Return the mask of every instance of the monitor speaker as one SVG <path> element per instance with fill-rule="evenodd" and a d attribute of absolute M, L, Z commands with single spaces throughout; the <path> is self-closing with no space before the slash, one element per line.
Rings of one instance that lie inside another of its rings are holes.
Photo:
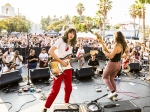
<path fill-rule="evenodd" d="M 90 77 L 95 75 L 92 67 L 88 67 L 90 68 L 86 68 L 76 69 L 76 77 L 79 79 L 88 78 L 92 78 Z"/>
<path fill-rule="evenodd" d="M 50 72 L 48 67 L 44 68 L 32 69 L 30 69 L 30 76 L 32 81 L 35 79 L 41 79 L 45 78 L 49 79 L 50 77 Z"/>
<path fill-rule="evenodd" d="M 130 72 L 139 72 L 142 68 L 140 64 L 138 63 L 131 63 L 129 64 L 130 68 Z"/>
<path fill-rule="evenodd" d="M 19 72 L 20 71 L 12 71 L 14 72 L 5 73 L 1 74 L 0 77 L 0 86 L 3 86 L 8 85 L 14 83 L 19 83 L 17 82 L 22 81 L 22 77 Z"/>

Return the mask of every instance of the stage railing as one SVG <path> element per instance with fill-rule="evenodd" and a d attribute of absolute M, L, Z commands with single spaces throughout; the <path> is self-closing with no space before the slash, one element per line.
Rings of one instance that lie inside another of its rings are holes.
<path fill-rule="evenodd" d="M 28 57 L 29 48 L 28 50 L 28 48 L 14 48 L 14 51 L 17 50 L 19 51 L 20 55 L 24 56 L 23 57 L 23 63 L 25 64 L 27 61 L 26 57 Z M 105 60 L 106 58 L 101 49 L 102 48 L 93 48 L 95 49 L 93 50 L 98 50 L 97 58 L 100 60 Z M 39 56 L 40 52 L 41 52 L 41 48 L 37 47 L 34 47 L 29 49 L 33 49 L 35 50 L 35 55 L 38 56 Z M 94 49 L 91 47 L 83 47 L 85 51 L 85 53 L 89 53 L 90 51 L 90 50 Z M 8 51 L 8 48 L 3 49 L 5 48 L 0 48 L 2 51 L 2 53 L 6 53 L 4 52 Z M 50 47 L 43 47 L 46 49 L 47 53 Z M 89 56 L 84 59 L 87 60 L 91 57 Z"/>

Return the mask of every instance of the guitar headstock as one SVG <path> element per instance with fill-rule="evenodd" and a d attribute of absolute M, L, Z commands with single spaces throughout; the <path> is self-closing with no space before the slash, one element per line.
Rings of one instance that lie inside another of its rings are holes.
<path fill-rule="evenodd" d="M 139 42 L 137 42 L 135 43 L 141 46 L 144 46 L 145 48 L 145 45 Z"/>
<path fill-rule="evenodd" d="M 97 38 L 97 40 L 98 38 L 100 42 L 103 42 L 102 37 L 97 33 L 95 33 L 95 35 Z"/>
<path fill-rule="evenodd" d="M 91 50 L 90 53 L 92 55 L 98 54 L 98 51 L 96 50 Z"/>

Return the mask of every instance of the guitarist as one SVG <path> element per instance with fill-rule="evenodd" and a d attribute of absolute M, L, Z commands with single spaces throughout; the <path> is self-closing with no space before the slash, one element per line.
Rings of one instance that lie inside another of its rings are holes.
<path fill-rule="evenodd" d="M 105 56 L 109 58 L 109 60 L 106 66 L 102 76 L 103 79 L 105 84 L 106 84 L 109 89 L 111 93 L 108 96 L 108 98 L 113 98 L 111 97 L 117 96 L 116 89 L 116 85 L 114 79 L 120 69 L 121 65 L 120 60 L 121 62 L 121 56 L 128 53 L 127 43 L 126 43 L 124 35 L 123 36 L 122 32 L 118 31 L 119 32 L 114 33 L 113 38 L 114 36 L 114 41 L 115 43 L 113 48 L 110 53 L 106 52 L 106 50 L 107 49 L 103 48 L 103 52 L 105 55 Z"/>
<path fill-rule="evenodd" d="M 63 37 L 58 39 L 52 46 L 49 51 L 49 53 L 54 60 L 56 60 L 60 63 L 61 63 L 62 66 L 65 67 L 69 64 L 61 59 L 67 56 L 67 55 L 72 54 L 72 50 L 76 43 L 77 36 L 76 31 L 74 28 L 70 28 L 66 30 Z M 65 92 L 64 101 L 65 103 L 69 103 L 70 95 L 72 91 L 72 69 L 68 69 L 70 70 L 65 70 L 60 76 L 56 77 L 54 77 L 51 91 L 46 101 L 45 106 L 45 107 L 42 112 L 47 112 L 47 109 L 50 108 L 57 95 L 59 92 L 62 80 L 63 82 L 64 80 L 64 88 Z"/>

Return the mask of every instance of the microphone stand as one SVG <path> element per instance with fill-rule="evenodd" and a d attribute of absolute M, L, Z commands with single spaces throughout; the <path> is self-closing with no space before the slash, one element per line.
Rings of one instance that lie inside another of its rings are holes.
<path fill-rule="evenodd" d="M 96 99 L 91 101 L 92 102 L 96 102 L 100 99 L 108 95 L 109 94 L 106 94 Z"/>
<path fill-rule="evenodd" d="M 27 75 L 28 79 L 27 85 L 30 85 L 29 78 L 29 58 L 28 60 L 29 56 L 30 49 L 29 44 L 29 37 L 27 33 L 28 46 L 27 44 L 27 57 L 28 55 L 27 60 L 28 72 L 28 77 Z"/>

